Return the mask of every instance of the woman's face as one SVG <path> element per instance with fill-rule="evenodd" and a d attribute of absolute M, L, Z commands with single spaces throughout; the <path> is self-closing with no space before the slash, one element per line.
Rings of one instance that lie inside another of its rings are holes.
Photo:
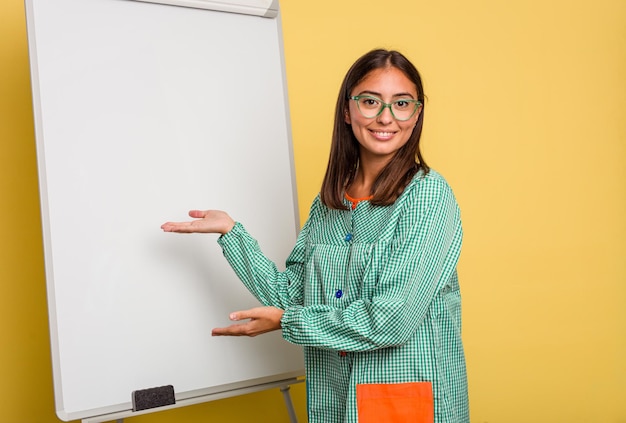
<path fill-rule="evenodd" d="M 380 115 L 368 119 L 360 112 L 356 101 L 349 99 L 349 108 L 346 112 L 345 117 L 346 123 L 350 124 L 353 132 L 360 145 L 360 160 L 374 160 L 378 162 L 387 163 L 395 154 L 408 141 L 417 122 L 422 106 L 418 109 L 412 117 L 405 121 L 400 121 L 394 118 L 389 107 L 385 107 Z M 398 69 L 394 67 L 374 69 L 358 84 L 353 89 L 349 96 L 368 95 L 379 99 L 386 103 L 404 99 L 417 100 L 417 90 L 415 84 L 410 80 Z"/>

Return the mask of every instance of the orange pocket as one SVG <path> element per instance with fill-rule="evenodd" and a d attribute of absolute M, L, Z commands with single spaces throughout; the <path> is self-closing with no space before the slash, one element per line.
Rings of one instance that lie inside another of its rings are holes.
<path fill-rule="evenodd" d="M 357 384 L 358 423 L 434 423 L 434 403 L 431 382 L 413 382 L 411 383 L 377 384 Z"/>

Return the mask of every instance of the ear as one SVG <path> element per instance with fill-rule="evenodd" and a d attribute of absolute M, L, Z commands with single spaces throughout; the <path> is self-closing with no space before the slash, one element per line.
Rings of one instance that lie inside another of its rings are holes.
<path fill-rule="evenodd" d="M 423 106 L 420 106 L 414 117 L 415 118 L 415 122 L 414 126 L 416 126 L 420 116 L 423 110 Z"/>
<path fill-rule="evenodd" d="M 349 110 L 345 109 L 344 112 L 344 119 L 345 123 L 351 125 L 351 121 L 350 114 Z"/>

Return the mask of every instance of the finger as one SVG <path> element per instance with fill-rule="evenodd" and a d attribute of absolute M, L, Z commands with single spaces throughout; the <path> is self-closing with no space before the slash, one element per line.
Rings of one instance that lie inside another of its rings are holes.
<path fill-rule="evenodd" d="M 206 211 L 198 210 L 190 210 L 188 214 L 189 214 L 190 217 L 197 218 L 202 218 L 206 216 Z"/>
<path fill-rule="evenodd" d="M 253 308 L 253 309 L 232 312 L 229 316 L 230 320 L 237 321 L 248 319 L 253 319 L 258 318 L 260 317 L 260 313 L 259 313 L 257 308 Z"/>
<path fill-rule="evenodd" d="M 248 329 L 248 324 L 234 324 L 236 325 L 231 325 L 227 327 L 219 328 L 214 328 L 212 331 L 212 336 L 247 336 L 249 332 Z"/>
<path fill-rule="evenodd" d="M 191 232 L 192 230 L 191 226 L 192 222 L 167 222 L 161 226 L 161 229 L 166 232 Z"/>
<path fill-rule="evenodd" d="M 161 224 L 161 229 L 162 229 L 167 232 L 172 232 L 176 230 L 181 224 L 180 222 L 167 222 L 162 225 Z"/>

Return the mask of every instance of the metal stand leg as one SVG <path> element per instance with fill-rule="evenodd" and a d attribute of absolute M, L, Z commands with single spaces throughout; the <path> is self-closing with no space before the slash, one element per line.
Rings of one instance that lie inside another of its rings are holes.
<path fill-rule="evenodd" d="M 286 404 L 291 423 L 297 423 L 297 418 L 290 395 L 290 387 L 291 386 L 287 385 L 280 388 L 280 389 L 283 395 L 284 400 Z"/>

